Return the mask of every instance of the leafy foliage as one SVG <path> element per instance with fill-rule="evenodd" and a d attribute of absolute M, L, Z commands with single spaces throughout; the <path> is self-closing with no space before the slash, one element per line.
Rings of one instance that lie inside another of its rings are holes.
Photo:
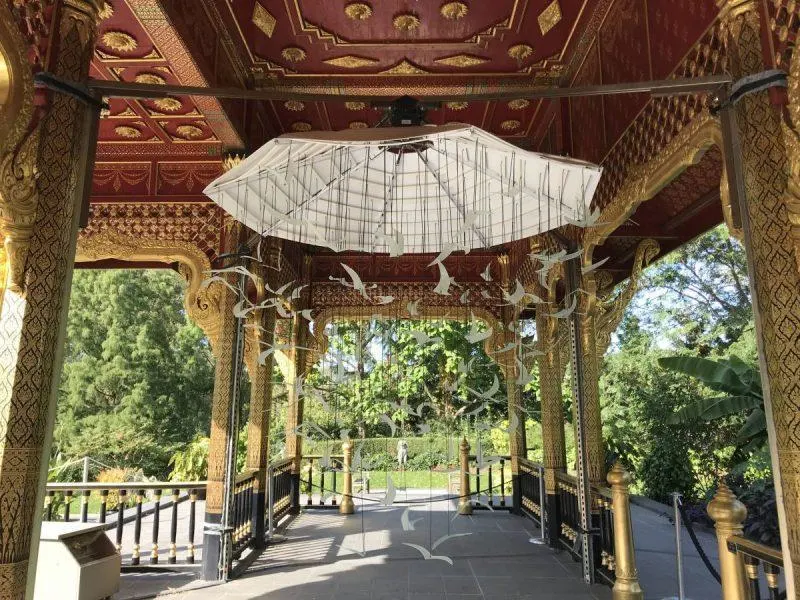
<path fill-rule="evenodd" d="M 65 362 L 60 389 L 54 443 L 55 452 L 70 458 L 88 455 L 107 464 L 139 467 L 148 475 L 166 477 L 170 455 L 198 434 L 208 431 L 213 380 L 213 366 L 209 347 L 200 329 L 187 320 L 183 303 L 184 283 L 178 274 L 167 270 L 80 270 L 75 273 L 68 319 Z"/>

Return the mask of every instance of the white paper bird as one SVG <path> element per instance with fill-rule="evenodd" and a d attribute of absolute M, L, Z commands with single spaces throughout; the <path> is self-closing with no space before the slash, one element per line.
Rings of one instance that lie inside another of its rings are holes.
<path fill-rule="evenodd" d="M 533 375 L 529 373 L 524 364 L 517 358 L 515 358 L 518 368 L 519 374 L 515 382 L 518 386 L 523 387 L 529 384 L 534 379 Z"/>
<path fill-rule="evenodd" d="M 391 475 L 387 475 L 387 488 L 384 497 L 381 501 L 382 506 L 391 506 L 394 502 L 396 495 L 396 489 Z"/>
<path fill-rule="evenodd" d="M 409 505 L 403 512 L 401 516 L 401 524 L 404 531 L 415 531 L 415 524 L 425 519 L 423 517 L 411 520 L 409 514 L 411 508 Z"/>
<path fill-rule="evenodd" d="M 422 556 L 423 560 L 440 560 L 446 562 L 452 566 L 453 562 L 451 558 L 441 555 L 432 555 L 430 551 L 423 547 L 419 545 L 405 542 L 402 543 L 417 550 Z"/>
<path fill-rule="evenodd" d="M 397 426 L 391 418 L 385 414 L 380 414 L 380 420 L 385 423 L 390 427 L 391 431 L 391 436 L 394 437 L 397 427 Z"/>
<path fill-rule="evenodd" d="M 370 300 L 370 298 L 367 293 L 366 287 L 357 272 L 347 265 L 343 263 L 340 263 L 348 275 L 351 279 L 353 289 L 361 294 L 365 299 Z"/>
<path fill-rule="evenodd" d="M 588 266 L 584 266 L 581 270 L 583 275 L 593 272 L 607 262 L 611 257 L 609 256 L 599 261 L 595 262 Z"/>
<path fill-rule="evenodd" d="M 491 263 L 487 265 L 485 269 L 480 275 L 483 280 L 487 282 L 491 282 L 492 281 L 491 272 Z"/>
<path fill-rule="evenodd" d="M 433 291 L 440 295 L 445 295 L 445 296 L 450 294 L 450 288 L 453 283 L 453 280 L 450 276 L 442 263 L 438 263 L 439 275 L 439 281 L 437 285 Z"/>
<path fill-rule="evenodd" d="M 374 299 L 375 299 L 376 303 L 380 305 L 391 304 L 394 300 L 394 296 L 388 295 L 376 295 Z"/>
<path fill-rule="evenodd" d="M 441 337 L 432 337 L 423 331 L 415 330 L 408 332 L 414 339 L 418 345 L 422 346 L 426 345 L 430 343 L 439 343 L 442 341 Z"/>
<path fill-rule="evenodd" d="M 468 343 L 473 344 L 486 340 L 492 335 L 493 331 L 492 327 L 485 327 L 481 330 L 478 326 L 478 321 L 472 321 L 469 333 L 465 335 L 465 338 Z"/>
<path fill-rule="evenodd" d="M 390 257 L 398 257 L 404 254 L 404 237 L 402 232 L 398 232 L 394 235 L 389 235 L 385 233 L 377 233 L 375 237 L 385 242 Z"/>
<path fill-rule="evenodd" d="M 416 317 L 420 315 L 418 308 L 420 299 L 416 299 L 407 303 L 406 308 L 407 312 L 413 317 Z"/>
<path fill-rule="evenodd" d="M 571 303 L 569 306 L 557 312 L 550 315 L 555 318 L 568 318 L 574 311 L 577 305 L 577 296 L 574 294 Z"/>

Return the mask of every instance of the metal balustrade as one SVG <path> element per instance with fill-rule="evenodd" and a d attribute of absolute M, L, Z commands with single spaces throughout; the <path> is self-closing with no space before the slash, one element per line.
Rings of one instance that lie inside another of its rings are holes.
<path fill-rule="evenodd" d="M 762 600 L 761 589 L 761 577 L 763 571 L 763 577 L 766 584 L 768 595 L 768 600 L 786 600 L 786 591 L 780 589 L 781 583 L 781 572 L 783 568 L 783 557 L 780 550 L 749 540 L 741 536 L 735 535 L 727 538 L 727 546 L 729 551 L 742 556 L 748 585 L 748 600 Z"/>
<path fill-rule="evenodd" d="M 557 515 L 547 515 L 543 495 L 543 466 L 527 459 L 520 459 L 519 480 L 522 512 L 542 527 L 548 518 L 558 518 L 559 544 L 580 561 L 580 551 L 575 541 L 579 539 L 580 519 L 576 478 L 566 473 L 556 472 L 557 504 Z M 592 529 L 595 536 L 594 553 L 594 568 L 597 579 L 613 586 L 615 578 L 615 556 L 613 506 L 611 489 L 600 486 L 591 486 L 592 506 Z"/>
<path fill-rule="evenodd" d="M 296 496 L 293 487 L 295 485 L 292 471 L 293 459 L 288 458 L 276 461 L 269 465 L 267 473 L 269 495 L 267 503 L 268 533 L 271 538 L 275 529 L 282 519 L 291 513 L 293 508 L 293 501 Z"/>
<path fill-rule="evenodd" d="M 76 482 L 47 484 L 44 511 L 44 521 L 56 520 L 104 523 L 119 552 L 130 551 L 130 557 L 127 566 L 138 567 L 141 563 L 143 545 L 149 545 L 149 564 L 158 565 L 162 558 L 159 543 L 161 537 L 160 524 L 162 510 L 170 510 L 169 525 L 169 545 L 167 564 L 175 564 L 179 562 L 178 551 L 179 545 L 185 548 L 183 563 L 191 564 L 195 563 L 195 545 L 198 497 L 206 488 L 206 482 L 197 481 L 193 482 L 152 482 L 88 483 Z M 179 532 L 179 507 L 180 503 L 188 503 L 188 518 L 186 530 Z M 149 542 L 142 541 L 142 519 L 152 515 L 151 534 Z M 122 548 L 126 527 L 133 527 L 133 539 L 130 549 Z M 99 505 L 97 514 L 89 515 L 89 505 L 93 493 L 99 494 Z M 73 519 L 71 507 L 77 494 L 80 498 L 80 511 L 78 519 Z M 57 509 L 63 501 L 63 512 Z M 164 503 L 165 492 L 169 499 Z"/>

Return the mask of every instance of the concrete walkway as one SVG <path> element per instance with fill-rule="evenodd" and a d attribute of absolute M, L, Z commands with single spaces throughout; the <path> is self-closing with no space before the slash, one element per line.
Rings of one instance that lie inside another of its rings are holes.
<path fill-rule="evenodd" d="M 210 585 L 195 580 L 195 572 L 166 574 L 145 573 L 125 574 L 121 591 L 115 598 L 140 598 L 159 593 L 166 598 L 178 600 L 233 599 L 245 600 L 380 599 L 448 600 L 487 599 L 586 600 L 610 598 L 610 590 L 602 586 L 586 587 L 581 580 L 580 567 L 566 552 L 556 553 L 530 541 L 539 537 L 539 531 L 532 521 L 500 511 L 477 511 L 470 517 L 456 516 L 454 502 L 427 502 L 427 494 L 399 495 L 397 503 L 387 508 L 371 502 L 355 515 L 343 518 L 334 510 L 313 510 L 302 513 L 289 527 L 285 542 L 272 545 L 252 564 L 245 575 L 227 585 Z M 674 529 L 669 520 L 666 506 L 662 514 L 632 505 L 637 562 L 646 600 L 658 600 L 678 596 L 675 569 Z M 718 598 L 720 591 L 684 531 L 683 542 L 686 597 L 695 600 Z M 424 560 L 420 550 L 405 544 L 415 544 L 426 550 L 447 534 L 456 535 L 440 543 L 431 554 L 452 559 L 453 565 L 442 559 Z M 716 565 L 716 541 L 713 534 L 699 530 L 700 542 Z"/>
<path fill-rule="evenodd" d="M 291 600 L 557 600 L 605 600 L 611 597 L 609 589 L 601 586 L 587 587 L 581 580 L 578 566 L 568 557 L 530 542 L 540 536 L 531 521 L 503 512 L 478 511 L 471 517 L 456 516 L 455 503 L 444 501 L 429 503 L 421 495 L 416 502 L 385 507 L 375 504 L 368 505 L 356 515 L 344 517 L 333 511 L 311 511 L 301 514 L 287 530 L 287 541 L 271 546 L 250 568 L 246 575 L 224 586 L 183 592 L 173 596 L 181 600 L 230 599 Z M 435 558 L 423 558 L 430 548 Z"/>

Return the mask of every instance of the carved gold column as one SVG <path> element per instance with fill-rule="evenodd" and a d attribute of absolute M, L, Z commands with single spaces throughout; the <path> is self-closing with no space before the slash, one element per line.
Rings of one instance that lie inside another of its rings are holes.
<path fill-rule="evenodd" d="M 607 480 L 612 490 L 612 503 L 614 530 L 614 543 L 615 581 L 613 586 L 612 595 L 614 600 L 643 600 L 644 595 L 639 583 L 638 572 L 636 567 L 629 494 L 630 475 L 618 461 L 607 475 Z"/>
<path fill-rule="evenodd" d="M 557 311 L 555 299 L 556 289 L 556 278 L 552 276 L 549 287 L 536 286 L 537 295 L 546 302 L 536 305 L 536 328 L 540 355 L 538 360 L 541 414 L 544 478 L 546 497 L 543 504 L 547 515 L 547 528 L 546 535 L 551 546 L 557 545 L 560 528 L 560 520 L 556 482 L 556 473 L 566 471 L 566 455 L 564 425 L 564 406 L 562 394 L 563 373 L 560 363 L 560 350 L 558 346 L 558 319 L 551 316 Z"/>
<path fill-rule="evenodd" d="M 469 454 L 470 446 L 466 438 L 463 438 L 459 446 L 460 482 L 458 507 L 457 511 L 459 515 L 470 515 L 474 512 L 471 500 L 470 483 Z M 490 497 L 493 492 L 490 490 Z"/>
<path fill-rule="evenodd" d="M 216 347 L 214 351 L 216 358 L 213 396 L 212 400 L 205 517 L 205 523 L 218 526 L 221 522 L 224 497 L 225 468 L 231 404 L 234 400 L 231 396 L 231 385 L 236 367 L 233 363 L 236 321 L 232 311 L 238 300 L 237 294 L 225 286 L 220 295 Z M 208 580 L 218 579 L 221 539 L 219 533 L 207 531 L 204 536 L 203 557 L 203 577 Z M 239 281 L 234 273 L 223 274 L 229 285 L 236 287 Z"/>
<path fill-rule="evenodd" d="M 267 355 L 262 365 L 258 361 L 258 356 L 261 351 L 274 343 L 275 309 L 271 307 L 260 309 L 254 313 L 250 320 L 252 334 L 247 363 L 251 386 L 247 439 L 246 469 L 256 473 L 252 514 L 254 537 L 257 547 L 263 547 L 265 540 L 265 506 L 267 487 L 266 473 L 269 460 L 269 443 L 270 417 L 272 408 L 273 366 L 273 354 Z"/>
<path fill-rule="evenodd" d="M 795 49 L 790 68 L 790 114 L 792 118 L 781 131 L 781 114 L 770 103 L 767 91 L 747 95 L 734 106 L 739 131 L 746 209 L 741 222 L 750 221 L 744 229 L 754 290 L 754 305 L 766 410 L 777 495 L 788 597 L 794 597 L 800 590 L 800 426 L 800 366 L 797 361 L 800 341 L 800 266 L 798 262 L 800 217 L 800 146 L 796 126 L 800 112 L 800 55 Z M 764 69 L 761 41 L 762 26 L 756 1 L 720 1 L 730 68 L 735 79 Z"/>
<path fill-rule="evenodd" d="M 85 113 L 83 105 L 70 96 L 50 92 L 37 120 L 33 118 L 33 91 L 28 56 L 29 46 L 19 33 L 24 3 L 1 2 L 0 7 L 0 207 L 0 226 L 3 236 L 1 269 L 3 294 L 0 316 L 0 495 L 0 598 L 21 599 L 32 589 L 38 543 L 42 497 L 51 443 L 57 393 L 63 357 L 63 342 L 81 202 L 80 191 L 85 172 L 82 163 L 84 149 Z M 51 21 L 36 12 L 44 7 L 30 6 L 35 18 L 40 17 L 43 28 L 52 25 L 48 64 L 42 66 L 61 78 L 78 82 L 86 80 L 95 42 L 98 2 L 83 0 L 62 1 Z"/>
<path fill-rule="evenodd" d="M 583 418 L 587 451 L 588 464 L 586 465 L 590 483 L 603 486 L 605 479 L 605 447 L 603 439 L 600 403 L 599 374 L 599 365 L 597 353 L 597 332 L 596 328 L 597 300 L 594 273 L 582 276 L 581 289 L 578 293 L 578 302 L 576 310 L 580 313 L 581 323 L 580 331 L 583 354 L 585 408 Z"/>
<path fill-rule="evenodd" d="M 339 508 L 339 513 L 345 515 L 354 514 L 355 508 L 353 498 L 353 478 L 352 469 L 353 443 L 350 439 L 342 443 L 343 459 L 343 492 Z"/>

